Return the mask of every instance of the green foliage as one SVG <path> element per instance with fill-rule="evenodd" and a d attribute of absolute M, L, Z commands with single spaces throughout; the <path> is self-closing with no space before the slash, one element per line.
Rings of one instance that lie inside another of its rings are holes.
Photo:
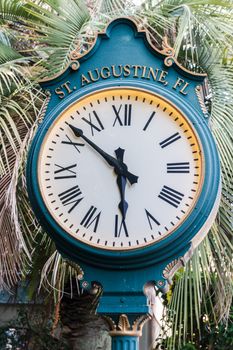
<path fill-rule="evenodd" d="M 184 347 L 183 346 L 181 350 L 196 350 L 196 347 L 194 345 L 190 344 L 186 344 Z"/>
<path fill-rule="evenodd" d="M 171 325 L 172 335 L 167 342 L 167 349 L 179 349 L 189 340 L 193 343 L 196 334 L 209 338 L 220 339 L 228 349 L 233 345 L 224 343 L 224 326 L 228 318 L 232 297 L 233 212 L 232 208 L 233 174 L 233 69 L 232 61 L 233 33 L 233 0 L 154 0 L 147 0 L 138 8 L 132 1 L 112 0 L 96 0 L 92 2 L 81 0 L 0 0 L 0 208 L 0 230 L 1 234 L 0 257 L 0 286 L 7 289 L 24 277 L 31 280 L 29 292 L 32 297 L 41 285 L 50 292 L 52 287 L 55 291 L 55 301 L 63 293 L 66 282 L 74 276 L 78 281 L 79 267 L 69 263 L 62 258 L 34 218 L 27 196 L 25 181 L 25 162 L 30 142 L 37 127 L 46 98 L 36 83 L 38 77 L 51 76 L 66 68 L 70 61 L 70 55 L 74 51 L 77 56 L 81 55 L 93 45 L 96 32 L 103 29 L 106 23 L 115 16 L 126 15 L 132 16 L 137 23 L 147 29 L 152 41 L 158 48 L 162 47 L 162 39 L 166 36 L 170 45 L 174 48 L 177 59 L 185 67 L 195 72 L 205 71 L 208 77 L 205 85 L 207 98 L 206 104 L 211 118 L 210 126 L 217 143 L 220 155 L 222 168 L 222 193 L 220 207 L 215 224 L 206 238 L 195 251 L 192 259 L 176 277 L 171 297 L 167 304 L 167 325 Z M 202 317 L 204 314 L 209 318 L 211 333 L 203 331 Z M 232 339 L 230 321 L 227 330 L 228 339 Z M 215 349 L 221 349 L 220 344 L 214 339 Z"/>

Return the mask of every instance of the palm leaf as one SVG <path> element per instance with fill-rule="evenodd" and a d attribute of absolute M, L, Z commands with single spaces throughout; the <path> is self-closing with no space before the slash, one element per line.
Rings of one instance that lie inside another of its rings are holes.
<path fill-rule="evenodd" d="M 79 46 L 83 48 L 86 43 L 85 35 L 86 31 L 86 26 L 90 17 L 88 9 L 84 2 L 81 0 L 77 1 L 71 0 L 68 2 L 62 2 L 46 1 L 40 2 L 40 6 L 32 2 L 28 3 L 25 9 L 35 20 L 37 25 L 36 28 L 37 32 L 41 33 L 41 36 L 36 39 L 44 45 L 39 48 L 47 56 L 43 63 L 48 70 L 50 76 L 54 75 L 64 70 L 70 62 L 70 54 Z"/>

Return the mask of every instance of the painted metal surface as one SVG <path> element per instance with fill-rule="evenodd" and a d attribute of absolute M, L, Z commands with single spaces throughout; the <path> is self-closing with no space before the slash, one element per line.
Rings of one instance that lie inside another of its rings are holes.
<path fill-rule="evenodd" d="M 139 350 L 139 338 L 136 336 L 130 336 L 124 335 L 126 336 L 116 336 L 112 337 L 112 350 Z"/>
<path fill-rule="evenodd" d="M 32 144 L 28 160 L 27 173 L 27 179 L 29 196 L 36 215 L 41 224 L 54 240 L 59 251 L 65 256 L 77 262 L 84 271 L 83 287 L 89 288 L 91 281 L 96 281 L 102 285 L 104 291 L 98 311 L 100 313 L 114 315 L 126 313 L 134 316 L 148 312 L 147 300 L 143 292 L 143 286 L 149 281 L 153 281 L 160 288 L 165 290 L 167 282 L 163 274 L 164 270 L 173 261 L 179 261 L 188 252 L 197 233 L 203 237 L 206 233 L 202 229 L 216 206 L 216 199 L 218 195 L 220 186 L 220 168 L 217 150 L 208 125 L 208 121 L 199 102 L 197 92 L 206 76 L 193 74 L 183 69 L 169 53 L 169 47 L 160 51 L 154 48 L 143 31 L 139 31 L 134 22 L 128 19 L 124 18 L 111 22 L 105 33 L 99 34 L 93 47 L 88 53 L 81 57 L 73 57 L 69 68 L 60 75 L 51 80 L 41 82 L 42 86 L 50 95 L 47 111 L 43 121 L 39 126 Z M 114 87 L 134 87 L 151 92 L 171 102 L 187 117 L 199 137 L 203 150 L 205 162 L 204 168 L 205 176 L 201 193 L 195 207 L 183 224 L 169 236 L 153 245 L 131 251 L 109 251 L 89 246 L 68 235 L 53 219 L 46 208 L 38 188 L 37 167 L 39 150 L 44 138 L 49 127 L 61 112 L 72 103 L 82 97 L 93 92 Z M 116 338 L 116 345 L 115 350 L 120 346 L 120 339 Z M 133 338 L 129 349 L 133 350 Z"/>

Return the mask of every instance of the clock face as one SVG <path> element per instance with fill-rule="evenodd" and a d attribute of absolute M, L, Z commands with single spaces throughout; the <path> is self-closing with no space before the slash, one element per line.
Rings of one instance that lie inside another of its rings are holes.
<path fill-rule="evenodd" d="M 49 128 L 44 138 L 40 149 L 37 174 L 42 198 L 51 216 L 62 229 L 78 240 L 101 249 L 120 250 L 135 249 L 152 244 L 168 236 L 182 224 L 194 208 L 202 186 L 203 170 L 203 159 L 200 142 L 188 119 L 169 102 L 159 96 L 143 90 L 127 88 L 116 88 L 97 92 L 82 98 L 71 105 L 59 115 Z"/>

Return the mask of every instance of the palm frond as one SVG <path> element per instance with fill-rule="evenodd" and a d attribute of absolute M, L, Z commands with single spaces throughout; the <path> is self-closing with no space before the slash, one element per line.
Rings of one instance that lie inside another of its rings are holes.
<path fill-rule="evenodd" d="M 0 94 L 4 96 L 10 93 L 15 89 L 20 87 L 30 75 L 30 71 L 28 65 L 30 59 L 21 55 L 10 46 L 0 43 Z M 29 79 L 28 82 L 29 84 Z"/>
<path fill-rule="evenodd" d="M 89 10 L 83 1 L 70 0 L 69 2 L 62 2 L 46 1 L 40 2 L 40 6 L 32 2 L 28 3 L 25 9 L 37 22 L 36 29 L 41 35 L 36 39 L 44 45 L 40 47 L 40 51 L 43 51 L 46 57 L 44 61 L 44 65 L 48 70 L 50 76 L 62 71 L 67 67 L 70 61 L 70 54 L 78 47 L 84 48 L 87 43 L 88 37 L 86 40 L 86 28 L 88 21 L 90 18 Z"/>
<path fill-rule="evenodd" d="M 28 238 L 25 239 L 24 231 L 22 231 L 22 210 L 18 210 L 21 202 L 17 200 L 18 196 L 18 189 L 21 185 L 20 180 L 23 171 L 26 151 L 33 135 L 35 114 L 33 119 L 34 110 L 38 116 L 41 100 L 41 96 L 33 93 L 31 88 L 31 95 L 27 93 L 28 88 L 22 88 L 9 96 L 2 98 L 2 103 L 0 109 L 0 138 L 1 142 L 0 155 L 1 162 L 0 165 L 0 230 L 3 234 L 0 256 L 0 273 L 1 285 L 9 288 L 15 284 L 22 276 L 21 274 L 24 269 L 25 264 L 27 265 L 31 255 L 29 249 Z M 24 213 L 24 218 L 29 215 L 28 211 Z M 24 192 L 25 190 L 25 180 L 24 182 Z"/>

